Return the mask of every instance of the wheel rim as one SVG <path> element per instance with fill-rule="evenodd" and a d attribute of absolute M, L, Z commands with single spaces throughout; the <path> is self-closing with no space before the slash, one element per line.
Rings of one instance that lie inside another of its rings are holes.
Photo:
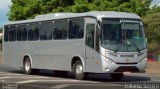
<path fill-rule="evenodd" d="M 76 68 L 76 74 L 82 74 L 83 73 L 83 69 L 82 65 L 77 65 Z"/>
<path fill-rule="evenodd" d="M 30 69 L 30 62 L 28 61 L 26 61 L 25 68 L 26 71 L 29 71 Z"/>

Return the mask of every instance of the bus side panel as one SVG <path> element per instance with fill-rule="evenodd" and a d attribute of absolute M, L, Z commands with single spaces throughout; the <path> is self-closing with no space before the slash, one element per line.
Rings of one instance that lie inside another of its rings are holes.
<path fill-rule="evenodd" d="M 23 58 L 23 56 L 18 54 L 17 48 L 16 45 L 17 45 L 16 42 L 5 42 L 3 45 L 3 52 L 4 64 L 17 68 L 18 68 L 22 66 L 22 62 L 21 58 Z"/>
<path fill-rule="evenodd" d="M 44 69 L 63 70 L 71 71 L 71 62 L 72 58 L 76 55 L 80 55 L 83 58 L 85 56 L 85 52 L 84 41 L 83 39 L 77 40 L 77 39 L 75 40 L 57 40 L 45 41 L 29 42 L 30 51 L 27 52 L 31 55 L 32 59 L 32 62 L 33 68 Z"/>
<path fill-rule="evenodd" d="M 72 58 L 76 55 L 80 55 L 83 59 L 85 55 L 84 40 L 82 39 L 83 40 L 79 40 L 75 39 L 77 40 L 66 40 L 66 42 L 64 41 L 60 42 L 56 42 L 55 45 L 55 50 L 56 50 L 58 51 L 53 51 L 54 53 L 52 54 L 55 54 L 56 60 L 55 58 L 55 63 L 54 68 L 57 70 L 66 70 L 71 71 L 71 62 Z"/>
<path fill-rule="evenodd" d="M 20 68 L 18 67 L 23 67 L 23 59 L 25 55 L 29 55 L 32 62 L 32 68 L 43 69 L 63 70 L 71 71 L 71 61 L 73 57 L 78 55 L 79 56 L 81 57 L 83 61 L 84 62 L 85 62 L 84 58 L 85 60 L 85 43 L 84 39 L 77 39 L 75 40 L 59 40 L 43 41 L 39 41 L 21 42 L 5 42 L 4 44 L 3 53 L 4 60 L 4 64 L 9 65 L 13 67 Z"/>

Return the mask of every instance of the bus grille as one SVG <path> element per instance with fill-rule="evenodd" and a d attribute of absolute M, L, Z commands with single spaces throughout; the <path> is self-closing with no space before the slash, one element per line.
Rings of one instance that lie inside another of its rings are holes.
<path fill-rule="evenodd" d="M 120 64 L 125 65 L 131 64 L 135 65 L 133 64 L 138 64 L 138 62 L 133 62 L 135 63 L 117 63 L 115 64 Z"/>
<path fill-rule="evenodd" d="M 134 57 L 134 55 L 120 55 L 120 57 Z"/>
<path fill-rule="evenodd" d="M 127 72 L 125 71 L 132 72 L 138 72 L 139 70 L 137 67 L 133 66 L 121 66 L 114 71 L 116 72 Z"/>

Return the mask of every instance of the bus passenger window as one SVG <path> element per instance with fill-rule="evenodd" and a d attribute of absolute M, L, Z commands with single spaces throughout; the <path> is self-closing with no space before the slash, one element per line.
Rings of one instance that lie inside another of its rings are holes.
<path fill-rule="evenodd" d="M 52 40 L 52 30 L 54 29 L 53 24 L 52 22 L 44 22 L 40 24 L 40 40 Z"/>
<path fill-rule="evenodd" d="M 5 27 L 4 36 L 4 41 L 7 42 L 8 42 L 8 37 L 9 27 Z"/>
<path fill-rule="evenodd" d="M 27 25 L 20 25 L 16 28 L 17 34 L 17 41 L 26 41 L 27 39 Z"/>
<path fill-rule="evenodd" d="M 27 32 L 28 26 L 26 25 L 25 24 L 21 30 L 22 30 L 22 41 L 26 41 L 27 39 Z"/>
<path fill-rule="evenodd" d="M 16 28 L 17 34 L 17 41 L 21 41 L 22 34 L 21 31 L 21 26 L 20 25 Z"/>
<path fill-rule="evenodd" d="M 83 38 L 84 32 L 84 20 L 82 19 L 72 19 L 74 20 L 70 20 L 69 23 L 69 39 L 78 39 Z"/>
<path fill-rule="evenodd" d="M 10 26 L 9 35 L 9 41 L 16 41 L 16 26 Z"/>
<path fill-rule="evenodd" d="M 54 31 L 53 38 L 56 40 L 67 39 L 67 21 L 56 21 L 54 25 Z"/>
<path fill-rule="evenodd" d="M 33 23 L 29 25 L 30 27 L 28 33 L 28 39 L 31 40 L 39 40 L 39 24 L 37 23 Z"/>

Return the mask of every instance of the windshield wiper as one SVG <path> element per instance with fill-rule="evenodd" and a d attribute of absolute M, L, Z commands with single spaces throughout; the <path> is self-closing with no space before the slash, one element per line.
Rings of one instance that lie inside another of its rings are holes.
<path fill-rule="evenodd" d="M 114 51 L 114 53 L 117 53 L 118 51 L 118 46 L 117 46 Z"/>
<path fill-rule="evenodd" d="M 130 40 L 133 44 L 134 48 L 135 47 L 138 53 L 139 51 L 139 54 L 141 50 L 140 50 L 133 39 L 132 41 Z"/>
<path fill-rule="evenodd" d="M 122 43 L 120 43 L 120 47 L 118 44 L 114 51 L 116 53 L 119 51 L 118 48 L 121 47 Z"/>

